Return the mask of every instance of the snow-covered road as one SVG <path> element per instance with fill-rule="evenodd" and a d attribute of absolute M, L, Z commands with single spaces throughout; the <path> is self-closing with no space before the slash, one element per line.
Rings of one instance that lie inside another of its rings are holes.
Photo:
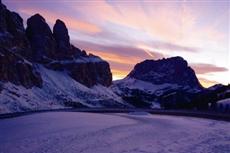
<path fill-rule="evenodd" d="M 230 153 L 230 122 L 209 120 L 186 117 L 166 116 L 142 114 L 106 114 L 88 113 L 66 112 L 50 112 L 48 113 L 41 113 L 14 118 L 8 119 L 0 120 L 0 153 L 168 153 L 166 152 L 175 153 Z"/>

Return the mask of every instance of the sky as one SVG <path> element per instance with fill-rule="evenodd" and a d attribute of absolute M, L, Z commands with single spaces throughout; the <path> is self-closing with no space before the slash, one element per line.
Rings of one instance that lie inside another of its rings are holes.
<path fill-rule="evenodd" d="M 135 64 L 147 59 L 154 59 L 154 60 L 176 56 L 180 56 L 187 60 L 189 64 L 195 71 L 198 78 L 203 86 L 207 87 L 217 83 L 230 84 L 230 0 L 135 0 L 87 0 L 29 0 L 1 0 L 10 10 L 20 13 L 26 27 L 26 20 L 31 16 L 37 13 L 41 14 L 52 29 L 56 19 L 60 19 L 64 21 L 68 28 L 72 44 L 79 48 L 83 49 L 90 53 L 97 55 L 109 62 L 113 75 L 113 80 L 122 79 L 132 70 Z"/>

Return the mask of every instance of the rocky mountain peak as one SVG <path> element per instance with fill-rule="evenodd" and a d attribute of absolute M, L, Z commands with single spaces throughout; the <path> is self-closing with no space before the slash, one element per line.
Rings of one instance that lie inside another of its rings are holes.
<path fill-rule="evenodd" d="M 140 63 L 136 64 L 134 68 L 127 77 L 138 79 L 144 81 L 150 82 L 154 84 L 161 84 L 168 83 L 181 85 L 185 86 L 189 86 L 193 88 L 202 88 L 195 74 L 195 73 L 191 67 L 189 67 L 187 61 L 185 60 L 181 57 L 171 57 L 171 58 L 156 60 L 146 60 Z"/>
<path fill-rule="evenodd" d="M 26 34 L 30 42 L 32 48 L 33 54 L 33 59 L 37 61 L 42 61 L 44 57 L 48 57 L 49 58 L 55 56 L 56 43 L 55 43 L 52 32 L 48 24 L 47 24 L 45 19 L 39 14 L 35 14 L 27 20 L 27 23 Z"/>
<path fill-rule="evenodd" d="M 34 25 L 35 22 L 39 24 L 39 25 L 42 24 L 46 26 L 46 22 L 45 18 L 38 13 L 36 14 L 35 14 L 32 16 L 27 20 L 27 24 L 29 27 L 32 23 Z M 40 27 L 39 29 L 41 29 Z"/>
<path fill-rule="evenodd" d="M 68 30 L 64 22 L 58 19 L 55 24 L 53 28 L 53 35 L 55 39 L 57 44 L 57 48 L 58 52 L 65 52 L 65 53 L 69 51 L 70 51 L 71 47 L 70 42 L 70 38 L 68 32 Z"/>

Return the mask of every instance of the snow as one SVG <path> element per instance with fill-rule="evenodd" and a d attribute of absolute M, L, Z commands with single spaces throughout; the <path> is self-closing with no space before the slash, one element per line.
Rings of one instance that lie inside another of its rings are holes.
<path fill-rule="evenodd" d="M 22 61 L 19 60 L 17 63 L 25 63 L 31 66 L 34 65 L 32 63 L 27 60 L 22 58 L 24 60 Z M 19 54 L 18 56 L 20 56 Z"/>
<path fill-rule="evenodd" d="M 106 114 L 88 113 L 66 112 L 51 112 L 49 113 L 41 113 L 30 115 L 9 119 L 0 120 L 0 153 L 13 153 L 17 152 L 30 153 L 98 153 L 229 153 L 230 149 L 230 122 L 209 120 L 186 117 L 180 117 L 153 115 L 147 113 L 119 114 Z"/>
<path fill-rule="evenodd" d="M 120 103 L 123 104 L 125 103 L 122 98 L 113 92 L 110 88 L 103 86 L 99 84 L 100 85 L 96 85 L 91 88 L 93 91 L 97 92 L 97 94 L 100 94 L 100 98 L 105 98 L 109 96 L 109 98 L 114 100 L 118 102 L 116 103 Z M 130 107 L 132 107 L 131 105 L 127 104 L 124 104 Z"/>
<path fill-rule="evenodd" d="M 91 107 L 103 107 L 103 105 L 99 102 L 103 100 L 103 104 L 107 102 L 112 104 L 115 103 L 123 104 L 124 103 L 122 99 L 111 91 L 102 86 L 98 85 L 93 87 L 94 88 L 89 88 L 79 83 L 74 80 L 66 73 L 62 71 L 58 71 L 50 70 L 39 64 L 34 66 L 37 68 L 40 73 L 43 80 L 43 88 L 34 87 L 31 89 L 27 89 L 22 86 L 17 86 L 11 83 L 3 83 L 2 86 L 3 90 L 0 93 L 0 113 L 7 113 L 14 112 L 31 110 L 52 109 L 63 108 L 63 102 L 73 102 L 80 103 L 86 106 Z"/>
<path fill-rule="evenodd" d="M 55 61 L 53 63 L 57 62 L 63 64 L 79 63 L 93 63 L 102 62 L 104 61 L 100 58 L 95 56 L 91 57 L 93 56 L 89 57 L 81 57 L 75 58 L 71 60 L 67 60 Z"/>
<path fill-rule="evenodd" d="M 126 78 L 122 80 L 114 81 L 114 86 L 112 86 L 112 89 L 118 93 L 122 93 L 123 92 L 118 90 L 121 90 L 118 88 L 120 88 L 137 89 L 145 91 L 149 93 L 155 93 L 159 95 L 161 94 L 161 90 L 168 89 L 168 88 L 172 89 L 176 89 L 181 86 L 179 86 L 176 84 L 168 84 L 168 83 L 157 85 L 158 84 L 153 84 L 149 82 L 144 81 L 136 79 L 130 78 L 126 77 L 128 78 Z"/>
<path fill-rule="evenodd" d="M 230 107 L 230 98 L 227 98 L 225 99 L 220 100 L 216 103 L 218 104 L 229 105 Z"/>
<path fill-rule="evenodd" d="M 154 84 L 149 82 L 136 79 L 127 77 L 125 79 L 114 81 L 114 83 L 112 87 L 111 87 L 113 91 L 114 91 L 119 94 L 120 93 L 122 93 L 123 92 L 119 90 L 122 89 L 126 89 L 124 88 L 131 89 L 136 89 L 144 91 L 150 94 L 154 94 L 158 96 L 162 95 L 163 93 L 164 92 L 170 89 L 170 90 L 175 89 L 182 89 L 187 91 L 188 92 L 196 92 L 200 91 L 199 89 L 188 87 L 190 86 L 181 86 L 177 84 L 163 83 L 165 84 Z"/>

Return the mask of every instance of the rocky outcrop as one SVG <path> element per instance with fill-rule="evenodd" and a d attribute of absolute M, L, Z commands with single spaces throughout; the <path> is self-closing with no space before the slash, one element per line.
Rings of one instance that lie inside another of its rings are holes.
<path fill-rule="evenodd" d="M 58 19 L 55 24 L 53 28 L 53 34 L 55 41 L 56 39 L 57 47 L 57 54 L 60 54 L 61 52 L 61 56 L 65 56 L 65 54 L 69 54 L 70 50 L 71 50 L 70 39 L 68 32 L 68 30 L 64 22 Z"/>
<path fill-rule="evenodd" d="M 81 50 L 74 46 L 70 44 L 70 39 L 67 28 L 64 22 L 58 19 L 55 24 L 53 30 L 53 34 L 44 18 L 41 15 L 37 14 L 29 18 L 27 22 L 28 26 L 26 30 L 26 33 L 31 43 L 32 48 L 34 56 L 33 57 L 33 61 L 39 62 L 45 65 L 46 67 L 54 70 L 65 71 L 75 80 L 89 87 L 97 84 L 101 84 L 107 86 L 111 85 L 112 79 L 112 73 L 111 75 L 109 64 L 98 57 L 87 55 L 85 51 Z"/>
<path fill-rule="evenodd" d="M 71 77 L 78 81 L 79 82 L 89 87 L 94 86 L 92 85 L 100 84 L 106 86 L 110 86 L 112 81 L 112 75 L 110 71 L 109 63 L 101 61 L 103 62 L 87 63 L 81 63 L 75 64 L 77 63 L 71 64 L 67 64 L 66 66 L 67 68 L 70 72 Z"/>
<path fill-rule="evenodd" d="M 112 82 L 112 75 L 108 62 L 104 61 L 98 57 L 96 56 L 91 55 L 89 56 L 75 58 L 71 60 L 61 60 L 52 62 L 46 65 L 47 68 L 55 70 L 68 72 L 68 73 L 72 78 L 78 82 L 87 86 L 88 87 L 92 87 L 93 85 L 100 84 L 104 86 L 110 86 Z"/>
<path fill-rule="evenodd" d="M 1 13 L 0 22 L 0 47 L 2 48 L 6 48 L 18 53 L 26 57 L 28 56 L 30 50 L 30 46 L 28 40 L 26 36 L 22 18 L 16 13 L 8 10 L 5 5 L 1 4 L 0 5 L 0 15 Z"/>
<path fill-rule="evenodd" d="M 43 64 L 50 69 L 68 72 L 69 75 L 75 80 L 89 87 L 94 85 L 99 84 L 106 86 L 111 85 L 112 79 L 112 73 L 111 75 L 109 64 L 98 57 L 91 55 L 87 55 L 86 52 L 81 50 L 74 46 L 70 44 L 70 40 L 67 27 L 64 22 L 58 19 L 55 24 L 53 30 L 53 34 L 49 27 L 44 18 L 37 14 L 27 20 L 28 26 L 26 30 L 27 35 L 31 43 L 32 48 L 35 55 L 35 57 L 33 57 L 34 61 L 39 62 Z"/>
<path fill-rule="evenodd" d="M 48 58 L 52 58 L 55 56 L 56 46 L 55 40 L 54 40 L 52 32 L 49 27 L 45 20 L 41 15 L 37 14 L 35 14 L 27 20 L 27 23 L 26 34 L 30 42 L 32 49 L 33 60 L 37 62 L 43 62 L 45 58 L 46 59 Z"/>
<path fill-rule="evenodd" d="M 17 85 L 22 85 L 27 88 L 30 88 L 34 86 L 41 87 L 42 85 L 42 80 L 40 75 L 33 66 L 33 65 L 15 53 L 10 51 L 6 49 L 0 49 L 0 80 L 6 82 L 11 82 Z"/>
<path fill-rule="evenodd" d="M 146 60 L 142 62 L 137 64 L 128 76 L 128 77 L 137 79 L 155 84 L 163 84 L 165 83 L 176 84 L 184 86 L 188 86 L 194 88 L 202 88 L 202 87 L 197 78 L 194 71 L 190 66 L 189 68 L 187 61 L 180 57 L 172 57 L 172 58 L 157 60 Z"/>
<path fill-rule="evenodd" d="M 59 19 L 57 19 L 53 29 L 53 36 L 56 42 L 57 46 L 56 51 L 55 58 L 59 60 L 71 59 L 81 57 L 87 57 L 87 56 L 86 52 L 81 50 L 73 45 L 70 44 L 70 39 L 69 35 L 68 30 L 64 22 Z"/>

